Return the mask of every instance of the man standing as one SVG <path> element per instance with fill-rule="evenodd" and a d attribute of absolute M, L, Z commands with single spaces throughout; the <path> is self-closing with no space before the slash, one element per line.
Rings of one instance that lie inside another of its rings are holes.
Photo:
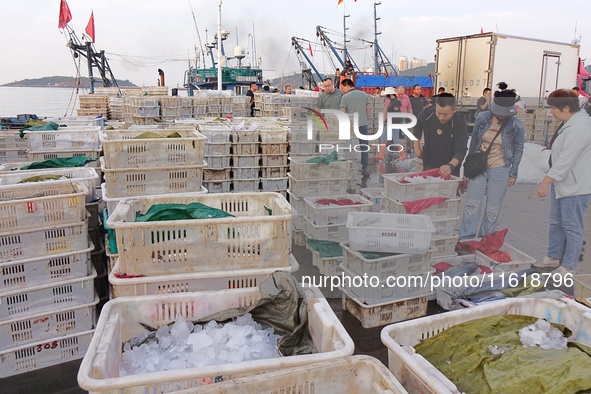
<path fill-rule="evenodd" d="M 255 99 L 254 94 L 257 90 L 257 85 L 255 82 L 251 82 L 250 85 L 250 89 L 247 91 L 246 96 L 250 97 L 250 106 L 251 110 L 250 112 L 250 116 L 253 117 L 255 116 L 254 112 L 255 108 Z"/>
<path fill-rule="evenodd" d="M 476 106 L 476 115 L 479 113 L 483 111 L 487 111 L 489 108 L 490 99 L 491 95 L 491 89 L 487 87 L 483 90 L 482 95 L 477 101 Z"/>
<path fill-rule="evenodd" d="M 424 110 L 420 116 L 414 129 L 414 134 L 418 140 L 414 141 L 414 149 L 418 158 L 423 158 L 424 170 L 439 168 L 439 176 L 459 175 L 460 166 L 467 151 L 468 132 L 466 123 L 461 114 L 457 113 L 455 96 L 448 93 L 442 93 L 437 97 L 435 105 Z M 421 150 L 420 142 L 422 136 L 424 140 L 424 146 Z"/>
<path fill-rule="evenodd" d="M 291 85 L 287 84 L 284 87 L 284 94 L 292 94 L 292 90 Z"/>
<path fill-rule="evenodd" d="M 421 93 L 421 89 L 420 85 L 416 84 L 413 87 L 413 91 L 411 96 L 409 97 L 412 109 L 412 113 L 418 118 L 420 114 L 423 110 L 426 104 L 426 99 Z"/>
<path fill-rule="evenodd" d="M 369 96 L 364 92 L 355 89 L 355 85 L 351 79 L 347 78 L 340 83 L 344 92 L 341 100 L 340 107 L 341 111 L 350 114 L 358 114 L 359 118 L 359 132 L 363 135 L 368 135 L 368 119 L 370 116 Z M 369 155 L 367 151 L 362 151 L 361 156 L 362 174 L 365 178 L 369 177 L 368 163 L 369 161 Z"/>
<path fill-rule="evenodd" d="M 343 96 L 343 91 L 334 88 L 334 84 L 331 78 L 324 78 L 324 92 L 321 93 L 318 98 L 316 108 L 317 110 L 326 109 L 340 110 L 341 99 Z"/>

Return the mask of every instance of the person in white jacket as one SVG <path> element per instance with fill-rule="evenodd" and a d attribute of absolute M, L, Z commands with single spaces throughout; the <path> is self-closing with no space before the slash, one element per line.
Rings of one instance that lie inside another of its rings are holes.
<path fill-rule="evenodd" d="M 563 122 L 551 149 L 551 158 L 552 166 L 536 191 L 536 196 L 543 197 L 550 191 L 551 201 L 549 216 L 549 241 L 546 258 L 533 264 L 538 268 L 558 267 L 553 273 L 564 275 L 575 273 L 583 243 L 583 221 L 586 209 L 591 199 L 591 118 L 584 112 L 580 110 L 577 96 L 572 90 L 560 89 L 551 93 L 548 97 L 547 102 L 554 117 Z M 560 265 L 563 248 L 564 254 Z"/>

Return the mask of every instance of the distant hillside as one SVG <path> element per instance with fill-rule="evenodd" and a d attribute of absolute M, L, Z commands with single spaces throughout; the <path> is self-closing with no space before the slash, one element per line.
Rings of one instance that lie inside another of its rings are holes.
<path fill-rule="evenodd" d="M 59 87 L 70 88 L 77 87 L 77 79 L 73 77 L 59 76 L 53 76 L 51 77 L 45 77 L 34 79 L 26 79 L 5 84 L 0 86 L 11 87 Z M 136 85 L 127 80 L 116 80 L 120 87 L 135 87 Z M 79 86 L 83 88 L 90 88 L 89 79 L 86 77 L 82 77 Z M 95 78 L 95 87 L 102 87 L 102 81 Z"/>

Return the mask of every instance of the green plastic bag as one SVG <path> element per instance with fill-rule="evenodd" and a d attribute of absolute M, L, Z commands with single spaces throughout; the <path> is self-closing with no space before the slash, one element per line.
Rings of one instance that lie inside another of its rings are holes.
<path fill-rule="evenodd" d="M 51 168 L 78 167 L 81 167 L 85 165 L 90 162 L 98 160 L 98 158 L 92 158 L 85 156 L 74 156 L 76 157 L 64 158 L 55 158 L 29 164 L 20 168 L 22 170 L 44 169 Z"/>
<path fill-rule="evenodd" d="M 319 252 L 319 256 L 322 258 L 338 257 L 342 257 L 343 255 L 342 247 L 340 246 L 338 242 L 323 240 L 318 240 L 310 238 L 307 238 L 307 244 L 314 250 Z"/>
<path fill-rule="evenodd" d="M 228 217 L 233 217 L 235 216 L 222 210 L 208 206 L 198 202 L 193 202 L 188 204 L 156 204 L 151 206 L 145 214 L 138 214 L 135 221 L 138 222 L 150 222 L 159 221 L 180 220 L 203 219 L 223 218 Z"/>
<path fill-rule="evenodd" d="M 325 164 L 327 165 L 333 162 L 339 161 L 338 155 L 337 151 L 332 151 L 329 155 L 323 156 L 317 156 L 309 159 L 305 162 L 308 163 Z"/>

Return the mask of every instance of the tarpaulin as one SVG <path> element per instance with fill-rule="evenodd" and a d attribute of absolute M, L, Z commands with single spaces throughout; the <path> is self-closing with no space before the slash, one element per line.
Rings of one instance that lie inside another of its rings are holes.
<path fill-rule="evenodd" d="M 406 201 L 402 202 L 402 203 L 406 210 L 406 214 L 417 214 L 435 205 L 438 205 L 448 200 L 444 197 L 432 197 L 434 198 L 429 198 L 411 201 Z"/>
<path fill-rule="evenodd" d="M 85 156 L 74 156 L 76 157 L 62 158 L 54 158 L 32 163 L 28 165 L 21 167 L 20 170 L 46 169 L 50 168 L 79 167 L 85 166 L 87 163 L 92 162 L 98 160 L 98 158 L 92 158 Z"/>
<path fill-rule="evenodd" d="M 312 249 L 318 252 L 321 258 L 342 257 L 343 253 L 342 248 L 338 242 L 331 241 L 325 240 L 318 240 L 310 238 L 307 238 L 307 245 Z"/>
<path fill-rule="evenodd" d="M 136 217 L 136 222 L 149 222 L 175 220 L 206 219 L 231 217 L 235 216 L 222 210 L 208 206 L 198 202 L 193 202 L 188 204 L 155 204 L 151 206 L 145 214 L 141 214 Z"/>
<path fill-rule="evenodd" d="M 322 156 L 316 156 L 307 160 L 306 163 L 325 164 L 329 164 L 332 162 L 339 161 L 338 154 L 335 150 L 328 155 Z"/>
<path fill-rule="evenodd" d="M 458 250 L 464 253 L 473 253 L 477 250 L 485 254 L 497 262 L 511 262 L 511 256 L 507 252 L 498 250 L 503 246 L 508 229 L 506 227 L 505 229 L 486 235 L 480 241 L 476 240 L 467 241 L 458 243 L 457 246 Z"/>

